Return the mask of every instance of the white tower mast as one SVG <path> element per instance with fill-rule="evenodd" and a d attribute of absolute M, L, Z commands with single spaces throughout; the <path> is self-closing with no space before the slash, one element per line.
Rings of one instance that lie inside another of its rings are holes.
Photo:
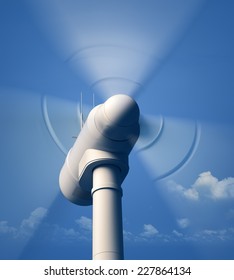
<path fill-rule="evenodd" d="M 120 94 L 111 97 L 103 104 L 96 106 L 90 113 L 74 145 L 68 154 L 65 162 L 60 174 L 60 188 L 65 197 L 74 203 L 81 205 L 89 205 L 93 204 L 93 259 L 106 259 L 110 260 L 119 259 L 123 259 L 123 241 L 122 218 L 122 209 L 121 204 L 122 190 L 121 185 L 127 174 L 129 169 L 128 164 L 128 156 L 139 136 L 139 108 L 135 101 L 127 95 Z"/>
<path fill-rule="evenodd" d="M 93 187 L 92 191 L 93 203 L 93 259 L 106 259 L 110 260 L 123 259 L 123 241 L 122 218 L 121 202 L 122 194 L 122 190 L 119 184 L 119 177 L 120 169 L 113 165 L 102 165 L 94 169 L 93 174 Z"/>

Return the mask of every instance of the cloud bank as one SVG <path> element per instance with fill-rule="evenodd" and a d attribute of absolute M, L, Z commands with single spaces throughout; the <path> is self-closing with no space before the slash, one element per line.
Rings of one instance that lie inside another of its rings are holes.
<path fill-rule="evenodd" d="M 69 228 L 56 224 L 50 224 L 43 219 L 47 216 L 48 210 L 42 207 L 38 207 L 30 213 L 28 217 L 22 220 L 18 227 L 11 226 L 8 221 L 0 221 L 0 236 L 4 236 L 13 240 L 26 240 L 33 236 L 33 235 L 39 226 L 43 233 L 43 238 L 53 241 L 64 240 L 68 241 L 77 240 L 91 240 L 92 221 L 89 217 L 82 216 L 74 221 L 74 226 Z"/>
<path fill-rule="evenodd" d="M 74 221 L 74 226 L 69 228 L 56 224 L 49 224 L 42 221 L 46 216 L 48 211 L 44 208 L 40 207 L 32 211 L 28 218 L 22 220 L 18 228 L 12 226 L 6 221 L 0 221 L 0 236 L 4 236 L 13 240 L 27 240 L 32 236 L 39 225 L 40 225 L 43 230 L 43 234 L 40 238 L 45 238 L 47 241 L 56 242 L 62 241 L 66 243 L 77 241 L 91 242 L 91 227 L 92 221 L 89 217 L 82 216 Z M 124 230 L 123 233 L 125 242 L 142 242 L 146 243 L 165 242 L 208 242 L 227 241 L 234 240 L 234 228 L 230 227 L 225 229 L 215 229 L 209 228 L 191 232 L 185 231 L 191 224 L 189 218 L 181 218 L 177 220 L 178 228 L 174 229 L 170 232 L 160 232 L 153 224 L 143 224 L 142 231 L 138 232 L 139 233 Z"/>
<path fill-rule="evenodd" d="M 0 234 L 6 234 L 14 238 L 14 239 L 23 238 L 27 238 L 31 237 L 34 232 L 45 217 L 46 217 L 47 213 L 47 209 L 46 209 L 42 207 L 38 207 L 33 211 L 30 214 L 28 218 L 22 220 L 22 221 L 19 227 L 14 227 L 9 225 L 8 221 L 0 221 Z"/>
<path fill-rule="evenodd" d="M 193 184 L 189 188 L 185 188 L 185 187 L 173 181 L 169 181 L 168 184 L 169 190 L 176 193 L 185 198 L 189 200 L 195 201 L 199 201 L 199 200 L 204 198 L 214 200 L 214 201 L 228 199 L 234 199 L 234 178 L 232 177 L 227 178 L 220 180 L 212 175 L 210 171 L 208 171 L 200 174 Z"/>

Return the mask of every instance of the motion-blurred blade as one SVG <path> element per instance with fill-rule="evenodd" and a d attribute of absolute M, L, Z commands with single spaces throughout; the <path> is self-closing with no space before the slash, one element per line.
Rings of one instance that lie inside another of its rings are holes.
<path fill-rule="evenodd" d="M 1 164 L 0 211 L 1 233 L 8 233 L 11 239 L 13 238 L 10 258 L 19 258 L 20 253 L 25 247 L 36 232 L 41 223 L 45 220 L 50 208 L 56 199 L 58 200 L 60 195 L 58 179 L 58 175 L 65 158 L 64 154 L 70 147 L 71 143 L 75 141 L 72 135 L 77 136 L 81 126 L 79 107 L 78 103 L 74 103 L 50 96 L 44 97 L 33 92 L 18 89 L 0 88 L 0 125 L 1 131 L 0 144 Z M 13 223 L 18 226 L 9 226 Z"/>
<path fill-rule="evenodd" d="M 88 115 L 89 111 L 91 110 L 91 106 L 81 104 L 77 102 L 71 102 L 63 99 L 57 98 L 50 96 L 43 96 L 42 101 L 42 110 L 45 123 L 48 130 L 51 136 L 55 143 L 65 155 L 73 145 L 82 127 L 83 123 Z"/>
<path fill-rule="evenodd" d="M 159 137 L 163 127 L 164 121 L 163 117 L 159 115 L 160 116 L 153 116 L 155 117 L 144 115 L 140 115 L 140 135 L 137 142 L 136 143 L 136 149 L 139 150 L 145 149 L 155 142 L 158 137 Z"/>
<path fill-rule="evenodd" d="M 23 202 L 25 211 L 31 212 L 34 208 L 41 207 L 49 208 L 58 193 L 58 174 L 64 160 L 64 156 L 52 140 L 45 123 L 42 108 L 41 96 L 28 91 L 0 88 L 0 118 L 1 136 L 0 140 L 1 168 L 1 180 L 0 197 L 2 198 L 0 204 L 0 213 L 5 214 L 4 219 L 8 219 L 8 215 L 12 216 L 12 205 L 14 205 L 14 209 L 20 209 Z M 17 217 L 17 211 L 13 211 L 16 219 Z"/>
<path fill-rule="evenodd" d="M 74 143 L 74 139 L 78 134 L 81 128 L 81 123 L 80 116 L 81 112 L 79 110 L 78 104 L 55 98 L 48 96 L 44 96 L 42 100 L 42 109 L 45 123 L 50 134 L 52 138 L 57 145 L 64 154 L 67 154 L 68 150 Z"/>
<path fill-rule="evenodd" d="M 113 1 L 103 0 L 99 1 L 85 0 L 72 1 L 54 0 L 38 0 L 36 1 L 29 1 L 30 5 L 37 14 L 40 23 L 48 33 L 49 38 L 53 41 L 65 60 L 69 61 L 80 76 L 84 78 L 93 91 L 98 92 L 106 98 L 111 95 L 123 92 L 124 94 L 134 95 L 150 76 L 153 70 L 157 69 L 165 58 L 175 45 L 181 36 L 189 26 L 205 0 L 161 0 L 139 1 L 131 0 L 123 1 Z"/>
<path fill-rule="evenodd" d="M 200 128 L 198 123 L 194 121 L 188 121 L 180 119 L 165 117 L 166 118 L 158 117 L 148 117 L 144 117 L 141 127 L 141 135 L 137 144 L 138 153 L 152 176 L 153 180 L 157 180 L 162 179 L 176 172 L 189 162 L 195 152 L 199 142 L 200 136 Z"/>

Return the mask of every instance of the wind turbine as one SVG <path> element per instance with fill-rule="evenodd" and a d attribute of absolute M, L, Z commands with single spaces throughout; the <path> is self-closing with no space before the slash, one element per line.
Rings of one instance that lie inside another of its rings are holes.
<path fill-rule="evenodd" d="M 179 1 L 179 9 L 170 23 L 159 14 L 163 11 L 169 17 L 176 7 L 172 0 L 152 2 L 143 5 L 149 17 L 148 21 L 144 22 L 140 19 L 142 4 L 134 1 L 124 1 L 116 3 L 103 0 L 99 5 L 95 4 L 95 13 L 92 13 L 93 18 L 87 17 L 86 11 L 91 3 L 81 1 L 65 4 L 64 2 L 42 1 L 37 3 L 41 9 L 43 16 L 43 22 L 47 22 L 56 32 L 50 33 L 52 40 L 59 46 L 60 52 L 72 66 L 84 79 L 93 91 L 108 99 L 101 105 L 95 107 L 90 113 L 74 145 L 70 150 L 60 174 L 60 188 L 67 199 L 79 205 L 88 205 L 93 204 L 93 259 L 123 259 L 123 241 L 121 203 L 122 190 L 121 185 L 128 172 L 128 156 L 140 134 L 140 126 L 142 131 L 138 144 L 144 155 L 148 153 L 146 148 L 156 143 L 160 149 L 160 137 L 167 134 L 168 125 L 164 125 L 166 121 L 162 117 L 146 120 L 142 118 L 139 125 L 139 107 L 131 96 L 141 91 L 143 86 L 150 77 L 152 70 L 158 67 L 184 31 L 203 1 L 197 0 L 191 2 Z M 188 130 L 186 144 L 175 157 L 170 156 L 173 160 L 163 157 L 169 164 L 163 166 L 162 171 L 158 168 L 160 178 L 165 177 L 176 171 L 188 161 L 195 149 L 198 137 L 198 127 L 193 124 Z M 56 133 L 56 127 L 51 123 L 50 116 L 54 112 L 48 109 L 48 102 L 44 98 L 43 109 L 44 115 L 47 126 L 53 138 L 62 150 L 67 152 Z M 114 16 L 114 11 L 122 17 L 111 19 L 108 15 Z M 134 25 L 134 29 L 129 23 L 129 14 Z M 128 13 L 133 7 L 133 14 Z M 131 41 L 127 36 L 131 33 Z M 151 120 L 152 128 L 148 124 Z M 63 133 L 67 131 L 65 125 Z M 163 25 L 165 30 L 160 30 Z M 152 6 L 156 11 L 156 17 Z M 138 9 L 134 9 L 135 4 Z M 96 21 L 97 25 L 92 24 Z"/>
<path fill-rule="evenodd" d="M 38 5 L 42 7 L 42 15 L 41 24 L 45 23 L 50 39 L 55 42 L 62 56 L 87 83 L 94 92 L 105 100 L 111 96 L 121 93 L 126 94 L 137 100 L 151 76 L 153 71 L 162 65 L 164 59 L 172 49 L 179 38 L 184 32 L 196 13 L 197 8 L 204 1 L 170 1 L 151 1 L 143 3 L 139 1 L 99 1 L 100 6 L 91 1 L 43 1 L 38 1 Z M 139 149 L 139 154 L 146 158 L 147 168 L 152 168 L 156 179 L 165 178 L 185 165 L 195 152 L 199 139 L 199 126 L 194 122 L 189 123 L 179 122 L 174 118 L 168 118 L 160 116 L 141 116 L 140 123 L 140 135 L 135 147 Z M 48 96 L 42 100 L 43 115 L 47 127 L 53 139 L 65 154 L 72 146 L 75 133 L 69 130 L 70 123 L 79 130 L 80 126 L 77 122 L 77 115 L 72 110 L 77 104 L 72 104 L 68 111 L 65 111 L 67 100 L 59 101 Z M 134 17 L 140 19 L 141 11 L 148 16 L 147 20 L 133 21 Z M 55 121 L 57 116 L 63 117 L 64 122 Z M 69 144 L 64 141 L 64 134 L 69 140 Z M 90 189 L 87 196 L 91 202 Z M 82 158 L 84 154 L 77 153 L 78 157 Z M 79 174 L 78 179 L 85 179 Z M 90 148 L 85 146 L 83 152 Z M 83 183 L 81 188 L 77 188 L 82 192 L 83 188 Z M 133 9 L 136 4 L 138 9 Z M 69 100 L 69 92 L 66 96 Z M 174 143 L 170 142 L 172 138 Z M 76 159 L 76 163 L 80 161 Z"/>
<path fill-rule="evenodd" d="M 68 200 L 79 205 L 88 205 L 93 204 L 93 259 L 123 259 L 123 239 L 121 203 L 122 191 L 121 185 L 128 172 L 128 156 L 134 145 L 139 135 L 140 130 L 139 125 L 139 109 L 135 101 L 130 97 L 126 95 L 114 95 L 103 104 L 95 107 L 90 113 L 74 145 L 68 154 L 64 165 L 60 174 L 60 186 L 63 193 Z"/>

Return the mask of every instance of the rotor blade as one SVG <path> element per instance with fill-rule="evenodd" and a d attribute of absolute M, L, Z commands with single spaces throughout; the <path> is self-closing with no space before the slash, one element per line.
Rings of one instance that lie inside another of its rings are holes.
<path fill-rule="evenodd" d="M 76 137 L 81 128 L 80 118 L 80 114 L 77 104 L 65 102 L 65 100 L 56 99 L 49 96 L 44 96 L 42 100 L 42 107 L 44 120 L 48 130 L 50 134 L 54 141 L 63 153 L 66 154 L 71 146 L 73 145 L 74 141 L 74 137 Z M 64 130 L 65 127 L 65 132 Z"/>
<path fill-rule="evenodd" d="M 154 180 L 162 179 L 180 170 L 192 157 L 196 150 L 200 136 L 200 129 L 198 124 L 194 121 L 187 121 L 183 119 L 179 119 L 166 117 L 162 117 L 144 116 L 141 122 L 141 135 L 136 145 L 136 149 L 139 155 L 149 170 Z"/>
<path fill-rule="evenodd" d="M 140 134 L 138 139 L 136 143 L 136 149 L 139 150 L 140 150 L 144 149 L 152 144 L 159 136 L 162 131 L 164 121 L 163 117 L 159 115 L 159 116 L 140 115 L 140 121 L 139 119 L 140 127 Z"/>
<path fill-rule="evenodd" d="M 65 155 L 73 145 L 83 125 L 83 123 L 87 117 L 91 107 L 89 106 L 74 102 L 70 102 L 66 100 L 53 97 L 49 96 L 43 96 L 42 101 L 42 107 L 44 120 L 48 130 L 51 136 L 56 144 Z"/>
<path fill-rule="evenodd" d="M 77 104 L 56 98 L 51 97 L 43 100 L 40 95 L 25 91 L 7 89 L 0 88 L 0 119 L 1 133 L 0 144 L 2 162 L 1 169 L 1 180 L 2 186 L 7 186 L 0 189 L 0 213 L 7 214 L 13 211 L 9 207 L 9 202 L 13 203 L 16 209 L 21 207 L 22 201 L 24 201 L 25 208 L 31 208 L 34 204 L 34 209 L 39 206 L 48 207 L 52 202 L 59 191 L 58 182 L 58 175 L 64 160 L 64 155 L 58 148 L 62 150 L 60 144 L 67 149 L 75 140 L 72 136 L 76 136 L 80 128 L 79 123 L 79 117 L 77 114 Z M 31 199 L 25 199 L 26 196 Z M 64 126 L 66 128 L 63 133 Z"/>
<path fill-rule="evenodd" d="M 36 14 L 40 24 L 48 33 L 49 38 L 53 41 L 56 47 L 65 59 L 71 63 L 78 74 L 82 76 L 93 90 L 102 94 L 105 98 L 116 93 L 135 94 L 150 76 L 153 70 L 157 69 L 165 58 L 188 28 L 195 16 L 202 6 L 204 0 L 180 0 L 176 1 L 172 0 L 140 1 L 131 0 L 125 1 L 113 1 L 103 0 L 99 1 L 85 0 L 75 1 L 40 0 L 28 2 L 29 5 Z"/>

